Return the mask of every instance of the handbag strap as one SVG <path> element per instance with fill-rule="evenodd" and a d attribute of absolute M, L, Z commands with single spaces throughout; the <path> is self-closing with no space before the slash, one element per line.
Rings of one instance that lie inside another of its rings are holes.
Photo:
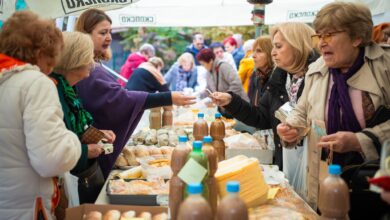
<path fill-rule="evenodd" d="M 353 181 L 357 180 L 359 172 L 365 168 L 367 168 L 369 166 L 374 166 L 378 168 L 379 170 L 379 159 L 375 160 L 367 161 L 357 166 L 357 167 L 353 173 L 350 179 L 350 181 L 355 182 Z M 357 185 L 356 184 L 352 184 L 350 183 L 352 186 L 351 190 L 356 190 L 352 188 Z"/>
<path fill-rule="evenodd" d="M 374 145 L 377 151 L 378 155 L 380 155 L 381 149 L 381 144 L 378 137 L 374 134 L 371 132 L 367 130 L 362 130 L 361 133 L 363 133 L 368 137 L 370 138 Z"/>

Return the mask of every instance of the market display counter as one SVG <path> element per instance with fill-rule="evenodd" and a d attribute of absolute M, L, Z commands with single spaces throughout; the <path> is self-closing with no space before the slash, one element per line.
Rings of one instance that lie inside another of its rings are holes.
<path fill-rule="evenodd" d="M 258 207 L 249 210 L 249 220 L 270 219 L 288 219 L 292 220 L 297 219 L 301 219 L 314 220 L 319 218 L 319 215 L 302 199 L 299 196 L 292 188 L 291 186 L 286 183 L 281 184 L 270 187 L 272 188 L 279 188 L 279 189 L 274 198 L 269 200 L 264 204 Z M 95 204 L 101 205 L 105 205 L 110 204 L 107 194 L 106 189 L 108 181 L 107 180 L 97 199 Z M 111 178 L 117 173 L 122 171 L 120 170 L 113 170 L 110 175 Z"/>
<path fill-rule="evenodd" d="M 315 211 L 311 209 L 309 205 L 305 203 L 303 199 L 301 199 L 297 193 L 295 193 L 291 186 L 283 181 L 283 182 L 278 185 L 272 185 L 270 192 L 276 192 L 276 194 L 264 204 L 257 207 L 249 209 L 249 219 L 291 219 L 318 219 L 319 217 Z M 107 195 L 107 187 L 108 181 L 106 181 L 95 203 L 99 205 L 106 205 L 111 204 Z M 149 111 L 145 111 L 138 125 L 134 134 L 139 131 L 149 126 Z M 124 170 L 113 170 L 110 174 L 108 180 L 112 179 L 114 175 Z M 259 159 L 260 163 L 267 163 Z M 278 188 L 277 193 L 275 188 Z"/>

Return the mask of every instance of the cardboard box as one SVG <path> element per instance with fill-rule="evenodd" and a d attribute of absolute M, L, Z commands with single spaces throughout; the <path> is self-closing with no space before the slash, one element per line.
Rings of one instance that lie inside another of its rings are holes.
<path fill-rule="evenodd" d="M 142 212 L 149 212 L 153 215 L 156 215 L 164 212 L 168 214 L 168 209 L 167 207 L 157 206 L 139 206 L 117 205 L 99 205 L 89 204 L 85 204 L 75 207 L 66 209 L 66 220 L 82 220 L 84 215 L 85 214 L 89 213 L 91 211 L 98 211 L 102 213 L 103 215 L 109 210 L 117 210 L 121 212 L 132 211 L 130 210 L 135 211 L 137 215 L 141 213 Z"/>
<path fill-rule="evenodd" d="M 272 164 L 273 160 L 273 150 L 253 149 L 254 148 L 242 149 L 231 149 L 227 148 L 225 151 L 226 160 L 227 159 L 228 159 L 238 155 L 244 155 L 248 157 L 254 157 L 258 159 L 261 165 L 262 164 Z"/>

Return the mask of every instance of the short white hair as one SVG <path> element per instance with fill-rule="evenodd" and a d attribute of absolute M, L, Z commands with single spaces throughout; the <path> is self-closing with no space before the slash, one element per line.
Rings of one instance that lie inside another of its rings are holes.
<path fill-rule="evenodd" d="M 146 54 L 150 57 L 156 56 L 155 55 L 155 50 L 154 46 L 148 43 L 146 43 L 142 45 L 139 50 L 141 53 L 145 53 Z"/>
<path fill-rule="evenodd" d="M 253 45 L 255 41 L 254 39 L 250 39 L 246 41 L 243 46 L 243 51 L 244 49 L 245 53 L 250 50 L 252 50 L 253 46 Z"/>
<path fill-rule="evenodd" d="M 236 41 L 238 45 L 238 47 L 242 45 L 243 41 L 242 34 L 233 34 L 232 36 Z"/>

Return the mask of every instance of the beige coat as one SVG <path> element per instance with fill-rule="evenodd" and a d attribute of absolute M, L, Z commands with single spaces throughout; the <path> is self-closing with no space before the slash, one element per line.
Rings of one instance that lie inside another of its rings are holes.
<path fill-rule="evenodd" d="M 51 215 L 52 203 L 52 198 L 56 193 L 53 178 L 70 170 L 75 166 L 81 155 L 81 146 L 78 137 L 71 131 L 67 130 L 63 121 L 63 114 L 57 90 L 54 84 L 47 76 L 40 72 L 38 67 L 27 64 L 22 66 L 15 67 L 10 70 L 3 70 L 0 74 L 0 179 L 0 219 L 17 220 L 33 219 L 35 210 L 38 206 L 37 199 L 41 196 L 45 215 L 50 219 L 54 219 Z"/>
<path fill-rule="evenodd" d="M 383 48 L 375 44 L 365 48 L 365 62 L 361 69 L 348 80 L 347 84 L 351 87 L 359 90 L 368 92 L 376 109 L 382 104 L 390 105 L 390 48 Z M 310 66 L 305 79 L 305 86 L 301 97 L 296 107 L 287 120 L 287 123 L 291 125 L 305 125 L 310 128 L 313 120 L 325 121 L 325 108 L 330 75 L 323 59 L 321 57 Z M 306 183 L 307 187 L 305 200 L 309 203 L 312 208 L 316 210 L 319 190 L 319 183 L 325 175 L 326 167 L 322 161 L 320 164 L 321 151 L 317 146 L 319 139 L 311 129 L 307 134 L 308 142 L 308 164 L 306 168 L 307 174 Z M 372 142 L 365 134 L 358 132 L 356 135 L 361 145 L 364 156 L 366 160 L 378 159 L 378 155 Z M 371 129 L 364 129 L 372 132 L 377 135 L 381 143 L 390 137 L 390 120 Z"/>

